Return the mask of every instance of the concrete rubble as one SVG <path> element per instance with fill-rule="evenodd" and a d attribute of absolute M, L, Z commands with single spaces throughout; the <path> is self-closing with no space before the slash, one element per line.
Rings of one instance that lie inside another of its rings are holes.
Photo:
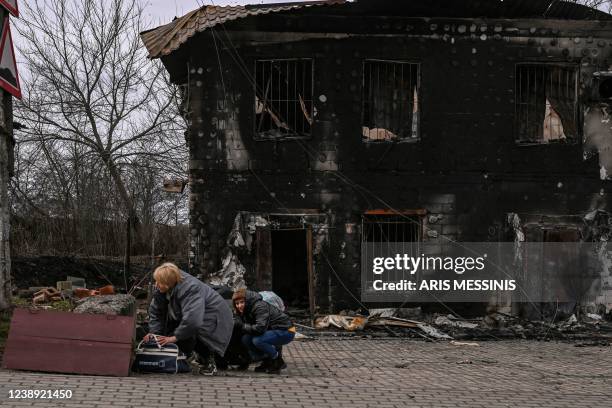
<path fill-rule="evenodd" d="M 89 314 L 102 314 L 109 315 L 130 316 L 134 315 L 136 309 L 135 298 L 130 295 L 118 294 L 120 295 L 108 295 L 91 297 L 80 300 L 73 311 L 74 313 Z"/>

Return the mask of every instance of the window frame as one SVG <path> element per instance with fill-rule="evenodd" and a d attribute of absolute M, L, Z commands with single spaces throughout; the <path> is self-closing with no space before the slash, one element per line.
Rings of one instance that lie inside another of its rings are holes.
<path fill-rule="evenodd" d="M 408 210 L 392 212 L 393 211 L 380 211 L 376 210 L 363 212 L 361 215 L 361 237 L 360 239 L 362 243 L 368 242 L 383 243 L 393 242 L 418 243 L 423 243 L 425 239 L 425 219 L 427 211 L 423 209 L 416 210 Z M 412 236 L 413 240 L 394 241 L 388 240 L 384 241 L 368 240 L 368 236 L 369 228 L 366 226 L 377 226 L 381 227 L 386 224 L 393 225 L 415 225 L 416 233 Z"/>
<path fill-rule="evenodd" d="M 422 125 L 423 101 L 421 93 L 422 73 L 422 62 L 415 60 L 402 60 L 378 58 L 365 58 L 362 62 L 362 85 L 361 112 L 360 134 L 362 143 L 371 144 L 398 143 L 416 143 L 421 140 L 422 130 Z M 373 62 L 376 63 L 386 63 L 402 65 L 411 65 L 416 66 L 417 71 L 416 76 L 417 104 L 418 104 L 416 137 L 398 137 L 394 139 L 380 140 L 369 140 L 363 136 L 363 129 L 365 126 L 365 109 L 366 103 L 372 102 L 367 100 L 366 89 L 366 65 Z"/>
<path fill-rule="evenodd" d="M 312 138 L 313 134 L 313 128 L 316 121 L 315 92 L 315 58 L 311 57 L 292 57 L 290 58 L 254 58 L 254 79 L 252 87 L 253 95 L 253 105 L 252 109 L 253 119 L 253 140 L 258 142 L 275 141 L 308 140 Z M 312 108 L 310 114 L 313 122 L 310 127 L 310 132 L 306 135 L 301 135 L 296 132 L 278 137 L 265 136 L 262 132 L 258 131 L 257 114 L 257 82 L 258 64 L 264 62 L 274 63 L 275 62 L 283 62 L 286 61 L 310 61 L 311 67 L 311 71 L 310 75 L 311 79 L 311 84 L 310 88 Z"/>
<path fill-rule="evenodd" d="M 580 95 L 580 64 L 576 63 L 559 61 L 527 61 L 515 63 L 513 81 L 514 79 L 514 99 L 513 136 L 514 142 L 517 146 L 526 147 L 534 146 L 563 145 L 573 146 L 580 144 L 583 136 L 583 130 L 582 105 Z M 575 93 L 574 114 L 576 133 L 573 137 L 567 137 L 564 139 L 555 139 L 547 141 L 539 141 L 535 139 L 521 139 L 519 133 L 519 78 L 518 76 L 519 68 L 525 66 L 548 67 L 573 68 L 575 75 L 575 80 L 574 89 Z"/>

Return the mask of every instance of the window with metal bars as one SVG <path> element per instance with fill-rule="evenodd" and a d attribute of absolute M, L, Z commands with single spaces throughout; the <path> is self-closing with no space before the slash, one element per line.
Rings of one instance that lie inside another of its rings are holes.
<path fill-rule="evenodd" d="M 422 242 L 422 216 L 418 215 L 373 215 L 367 214 L 362 216 L 362 242 L 382 243 L 395 242 Z"/>
<path fill-rule="evenodd" d="M 574 142 L 578 140 L 580 126 L 578 92 L 578 71 L 576 66 L 556 64 L 517 64 L 516 69 L 515 127 L 517 142 L 523 144 L 543 144 L 553 142 Z"/>
<path fill-rule="evenodd" d="M 260 140 L 310 137 L 313 120 L 313 59 L 276 59 L 274 60 L 257 60 L 255 66 L 255 138 Z"/>
<path fill-rule="evenodd" d="M 419 116 L 420 112 L 419 89 L 420 67 L 418 63 L 378 60 L 365 60 L 363 67 L 363 85 L 362 134 L 364 142 L 399 141 L 417 140 L 419 136 Z"/>

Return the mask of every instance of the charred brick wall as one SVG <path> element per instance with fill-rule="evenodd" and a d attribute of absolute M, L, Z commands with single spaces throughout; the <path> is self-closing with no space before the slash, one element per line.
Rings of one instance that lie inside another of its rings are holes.
<path fill-rule="evenodd" d="M 587 113 L 592 108 L 593 72 L 607 69 L 612 59 L 609 23 L 572 22 L 562 25 L 544 21 L 412 19 L 327 20 L 270 16 L 196 36 L 187 50 L 188 66 L 180 82 L 188 84 L 192 258 L 193 266 L 205 274 L 218 270 L 234 218 L 238 212 L 275 213 L 296 209 L 315 209 L 329 216 L 329 236 L 315 260 L 317 306 L 322 310 L 355 307 L 356 302 L 339 281 L 359 297 L 361 222 L 364 211 L 376 209 L 425 209 L 423 240 L 487 241 L 512 239 L 512 228 L 507 223 L 507 214 L 579 214 L 608 209 L 609 182 L 601 178 L 601 168 L 597 156 L 586 156 L 584 142 L 518 146 L 515 135 L 516 64 L 527 62 L 560 62 L 574 64 L 579 71 L 580 108 Z M 312 58 L 314 62 L 314 102 L 316 111 L 310 139 L 295 141 L 256 141 L 254 137 L 254 100 L 253 69 L 256 59 Z M 402 60 L 420 63 L 420 139 L 409 143 L 363 143 L 361 125 L 363 59 Z M 335 32 L 324 38 L 313 33 Z"/>

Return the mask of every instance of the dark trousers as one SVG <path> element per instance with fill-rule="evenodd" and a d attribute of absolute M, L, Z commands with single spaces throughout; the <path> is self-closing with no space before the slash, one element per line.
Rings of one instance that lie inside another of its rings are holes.
<path fill-rule="evenodd" d="M 211 352 L 207 346 L 198 339 L 197 334 L 195 336 L 189 339 L 179 340 L 177 343 L 179 350 L 183 352 L 188 358 L 194 351 L 200 356 L 201 362 L 205 362 L 210 356 Z M 178 326 L 180 322 L 169 321 L 166 336 L 170 336 L 174 334 L 174 329 Z"/>
<path fill-rule="evenodd" d="M 217 366 L 221 368 L 225 368 L 230 365 L 236 365 L 241 366 L 248 365 L 251 361 L 251 359 L 247 348 L 241 343 L 242 332 L 239 328 L 234 328 L 232 334 L 230 342 L 225 352 L 224 357 L 217 361 Z"/>
<path fill-rule="evenodd" d="M 201 362 L 204 362 L 210 357 L 211 353 L 210 349 L 203 343 L 196 338 L 196 337 L 190 339 L 177 341 L 177 345 L 179 350 L 183 352 L 186 356 L 190 356 L 194 350 L 200 358 Z"/>
<path fill-rule="evenodd" d="M 253 361 L 259 361 L 265 359 L 265 358 L 274 359 L 279 355 L 278 347 L 290 343 L 294 338 L 295 334 L 285 329 L 283 330 L 268 330 L 261 335 L 257 336 L 246 334 L 242 336 L 242 343 L 246 346 Z"/>

